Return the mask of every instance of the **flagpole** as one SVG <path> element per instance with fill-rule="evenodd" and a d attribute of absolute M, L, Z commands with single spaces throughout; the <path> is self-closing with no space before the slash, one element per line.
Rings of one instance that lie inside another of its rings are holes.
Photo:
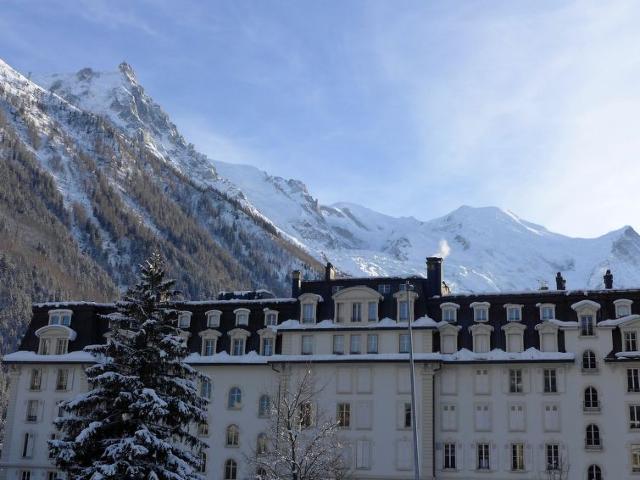
<path fill-rule="evenodd" d="M 419 444 L 418 433 L 416 403 L 415 378 L 415 368 L 413 350 L 413 343 L 411 314 L 409 293 L 411 285 L 408 279 L 405 284 L 409 339 L 409 354 L 410 370 L 411 392 L 411 411 L 412 419 L 413 443 L 414 471 L 415 480 L 420 480 L 421 476 L 420 471 L 420 463 L 418 442 Z"/>

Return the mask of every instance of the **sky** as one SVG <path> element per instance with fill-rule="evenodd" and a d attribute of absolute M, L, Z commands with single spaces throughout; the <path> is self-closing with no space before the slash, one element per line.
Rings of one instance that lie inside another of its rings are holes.
<path fill-rule="evenodd" d="M 606 1 L 439 1 L 377 0 L 299 1 L 256 0 L 202 1 L 0 0 L 0 57 L 22 72 L 73 72 L 85 67 L 113 71 L 122 60 L 131 64 L 145 90 L 167 111 L 185 137 L 213 159 L 254 165 L 274 175 L 301 179 L 322 204 L 344 201 L 358 203 L 387 214 L 427 220 L 445 214 L 461 205 L 498 206 L 562 234 L 593 237 L 630 224 L 640 232 L 640 117 L 640 3 L 634 0 Z"/>

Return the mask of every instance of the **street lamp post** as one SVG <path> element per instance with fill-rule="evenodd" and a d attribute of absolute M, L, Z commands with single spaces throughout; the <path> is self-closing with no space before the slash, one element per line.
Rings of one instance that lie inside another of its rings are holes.
<path fill-rule="evenodd" d="M 407 318 L 408 322 L 409 342 L 410 381 L 411 383 L 411 408 L 413 440 L 414 474 L 416 480 L 420 480 L 421 476 L 420 471 L 419 444 L 417 420 L 416 401 L 415 378 L 415 367 L 413 351 L 412 320 L 411 318 L 410 299 L 410 290 L 412 286 L 407 279 L 405 285 Z"/>

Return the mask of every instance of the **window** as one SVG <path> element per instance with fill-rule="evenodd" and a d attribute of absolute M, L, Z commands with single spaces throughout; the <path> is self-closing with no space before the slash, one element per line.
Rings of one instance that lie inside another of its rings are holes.
<path fill-rule="evenodd" d="M 31 371 L 30 384 L 30 390 L 34 391 L 38 391 L 41 389 L 42 381 L 42 370 L 40 369 L 32 369 Z"/>
<path fill-rule="evenodd" d="M 631 393 L 631 392 L 636 393 L 640 392 L 640 376 L 638 368 L 633 368 L 631 369 L 627 369 L 627 391 Z"/>
<path fill-rule="evenodd" d="M 39 342 L 39 345 L 38 354 L 43 355 L 49 355 L 50 353 L 50 340 L 47 338 L 41 338 Z"/>
<path fill-rule="evenodd" d="M 453 431 L 457 430 L 457 424 L 456 405 L 450 404 L 443 404 L 442 407 L 442 431 Z"/>
<path fill-rule="evenodd" d="M 588 350 L 583 353 L 582 362 L 582 370 L 597 370 L 597 363 L 595 354 L 592 350 Z"/>
<path fill-rule="evenodd" d="M 206 377 L 205 377 L 201 379 L 200 390 L 200 396 L 207 399 L 210 399 L 212 394 L 212 383 L 210 379 Z"/>
<path fill-rule="evenodd" d="M 248 325 L 249 315 L 249 311 L 245 309 L 238 309 L 233 312 L 236 314 L 236 326 L 246 326 Z"/>
<path fill-rule="evenodd" d="M 216 352 L 216 339 L 204 339 L 203 342 L 203 353 L 201 353 L 205 356 L 210 356 L 215 354 Z"/>
<path fill-rule="evenodd" d="M 544 393 L 557 393 L 558 389 L 557 388 L 557 374 L 556 369 L 543 369 L 544 385 Z"/>
<path fill-rule="evenodd" d="M 559 444 L 545 444 L 546 466 L 546 470 L 549 471 L 560 470 Z"/>
<path fill-rule="evenodd" d="M 333 353 L 341 355 L 344 354 L 344 335 L 333 335 Z"/>
<path fill-rule="evenodd" d="M 181 312 L 178 316 L 178 328 L 183 329 L 188 329 L 190 326 L 191 313 L 189 312 Z"/>
<path fill-rule="evenodd" d="M 524 405 L 519 404 L 517 405 L 511 405 L 509 408 L 509 429 L 512 431 L 524 431 L 526 426 L 525 418 Z"/>
<path fill-rule="evenodd" d="M 472 330 L 473 342 L 473 351 L 476 353 L 488 353 L 490 350 L 490 331 L 492 327 L 488 327 L 487 325 L 475 325 L 469 329 Z"/>
<path fill-rule="evenodd" d="M 312 404 L 309 402 L 305 402 L 301 404 L 299 414 L 299 420 L 300 428 L 309 428 L 312 424 Z"/>
<path fill-rule="evenodd" d="M 344 315 L 344 311 L 345 307 L 343 303 L 337 303 L 336 306 L 336 321 L 339 323 L 343 323 L 345 320 Z"/>
<path fill-rule="evenodd" d="M 225 461 L 224 470 L 224 480 L 236 480 L 237 478 L 237 464 L 234 460 L 230 459 Z"/>
<path fill-rule="evenodd" d="M 477 369 L 475 376 L 475 393 L 480 394 L 491 394 L 490 387 L 488 369 Z"/>
<path fill-rule="evenodd" d="M 336 414 L 338 426 L 342 428 L 350 428 L 351 411 L 351 407 L 350 403 L 338 403 L 337 408 L 337 414 Z"/>
<path fill-rule="evenodd" d="M 640 429 L 640 405 L 629 405 L 629 429 L 636 430 Z"/>
<path fill-rule="evenodd" d="M 369 469 L 371 466 L 371 445 L 369 440 L 356 440 L 356 469 Z"/>
<path fill-rule="evenodd" d="M 510 306 L 508 307 L 507 308 L 507 320 L 510 321 L 521 321 L 522 318 L 521 313 L 521 307 L 519 306 Z"/>
<path fill-rule="evenodd" d="M 229 425 L 226 430 L 226 446 L 231 447 L 235 447 L 239 446 L 239 428 L 235 425 Z"/>
<path fill-rule="evenodd" d="M 373 322 L 377 321 L 378 313 L 378 303 L 376 302 L 368 302 L 368 320 L 369 322 Z"/>
<path fill-rule="evenodd" d="M 256 453 L 259 455 L 265 454 L 267 451 L 267 437 L 265 433 L 260 433 L 259 435 L 258 433 L 256 448 Z"/>
<path fill-rule="evenodd" d="M 410 338 L 409 334 L 399 334 L 399 353 L 409 353 L 410 349 Z"/>
<path fill-rule="evenodd" d="M 635 473 L 640 473 L 640 445 L 638 444 L 635 444 L 631 445 L 631 460 L 632 472 Z"/>
<path fill-rule="evenodd" d="M 303 335 L 301 339 L 301 353 L 304 355 L 309 355 L 313 354 L 313 336 L 311 335 Z"/>
<path fill-rule="evenodd" d="M 599 449 L 601 446 L 601 441 L 599 431 L 599 427 L 593 424 L 589 424 L 586 429 L 586 433 L 585 444 L 586 448 Z"/>
<path fill-rule="evenodd" d="M 31 471 L 29 470 L 22 470 L 20 476 L 20 480 L 31 480 Z"/>
<path fill-rule="evenodd" d="M 475 417 L 474 415 L 475 429 L 477 431 L 487 431 L 491 430 L 491 421 L 490 408 L 488 404 L 479 404 L 475 406 Z"/>
<path fill-rule="evenodd" d="M 353 354 L 360 354 L 361 352 L 361 335 L 351 335 L 350 338 L 350 353 Z"/>
<path fill-rule="evenodd" d="M 588 467 L 587 474 L 587 480 L 602 480 L 602 476 L 600 467 L 596 465 L 592 465 Z"/>
<path fill-rule="evenodd" d="M 23 441 L 22 458 L 31 458 L 33 455 L 34 437 L 32 433 L 25 433 Z"/>
<path fill-rule="evenodd" d="M 274 338 L 272 337 L 266 337 L 262 339 L 262 355 L 265 356 L 272 356 L 274 353 Z"/>
<path fill-rule="evenodd" d="M 256 471 L 256 480 L 266 480 L 267 478 L 267 474 L 265 469 L 263 468 L 258 468 Z"/>
<path fill-rule="evenodd" d="M 56 341 L 56 345 L 55 354 L 58 355 L 62 355 L 67 353 L 68 351 L 68 339 L 62 338 L 57 338 Z"/>
<path fill-rule="evenodd" d="M 241 407 L 242 397 L 242 393 L 240 387 L 232 387 L 229 392 L 228 397 L 228 408 L 233 409 L 238 409 Z"/>
<path fill-rule="evenodd" d="M 368 334 L 367 337 L 367 353 L 372 354 L 377 354 L 378 352 L 378 335 L 376 334 Z"/>
<path fill-rule="evenodd" d="M 489 452 L 489 444 L 485 443 L 477 444 L 477 470 L 489 470 L 490 466 L 489 459 L 490 461 Z"/>
<path fill-rule="evenodd" d="M 404 404 L 403 415 L 403 424 L 404 428 L 411 428 L 412 424 L 412 412 L 411 403 L 409 402 L 405 402 Z"/>
<path fill-rule="evenodd" d="M 598 393 L 595 388 L 590 386 L 585 389 L 584 394 L 584 411 L 598 411 L 600 408 Z"/>
<path fill-rule="evenodd" d="M 38 420 L 38 416 L 39 404 L 38 400 L 28 400 L 27 405 L 26 421 L 29 422 L 35 422 Z"/>
<path fill-rule="evenodd" d="M 47 473 L 47 480 L 62 480 L 63 476 L 56 471 L 50 471 L 48 472 Z"/>
<path fill-rule="evenodd" d="M 302 305 L 302 323 L 314 323 L 315 321 L 315 314 L 314 316 L 315 310 L 315 305 L 311 303 L 306 303 Z"/>
<path fill-rule="evenodd" d="M 511 445 L 511 471 L 524 471 L 524 445 L 521 443 L 516 443 Z"/>
<path fill-rule="evenodd" d="M 442 308 L 442 320 L 447 322 L 454 323 L 456 322 L 457 310 L 457 309 L 452 307 Z"/>
<path fill-rule="evenodd" d="M 259 401 L 259 410 L 258 415 L 263 418 L 269 416 L 271 411 L 271 401 L 269 396 L 265 394 L 260 396 Z"/>
<path fill-rule="evenodd" d="M 580 336 L 594 336 L 594 319 L 593 315 L 580 315 Z"/>
<path fill-rule="evenodd" d="M 624 334 L 624 350 L 627 351 L 637 351 L 637 333 L 634 331 L 625 331 Z"/>
<path fill-rule="evenodd" d="M 277 324 L 277 312 L 271 311 L 267 311 L 265 314 L 265 326 L 276 326 Z"/>
<path fill-rule="evenodd" d="M 399 316 L 398 314 L 399 320 L 400 321 L 408 321 L 409 317 L 409 313 L 408 302 L 405 300 L 401 300 L 398 302 Z"/>
<path fill-rule="evenodd" d="M 540 317 L 542 321 L 547 320 L 554 319 L 555 317 L 555 307 L 552 305 L 542 305 L 540 308 Z"/>
<path fill-rule="evenodd" d="M 202 473 L 206 472 L 206 464 L 207 460 L 206 453 L 201 451 L 198 456 L 199 458 L 198 472 Z"/>
<path fill-rule="evenodd" d="M 478 307 L 474 308 L 474 321 L 479 322 L 487 322 L 488 320 L 488 308 L 484 307 Z"/>
<path fill-rule="evenodd" d="M 57 325 L 70 326 L 72 311 L 61 310 L 63 311 L 49 311 L 49 325 Z"/>
<path fill-rule="evenodd" d="M 444 456 L 443 469 L 456 469 L 456 445 L 453 443 L 444 443 Z"/>
<path fill-rule="evenodd" d="M 243 338 L 233 338 L 232 343 L 232 355 L 235 356 L 239 356 L 244 355 L 245 351 L 245 339 Z"/>
<path fill-rule="evenodd" d="M 383 295 L 388 294 L 390 293 L 391 289 L 389 284 L 379 284 L 377 288 L 378 292 Z"/>
<path fill-rule="evenodd" d="M 544 405 L 544 411 L 543 426 L 545 431 L 560 431 L 560 420 L 559 409 L 558 405 Z"/>
<path fill-rule="evenodd" d="M 207 324 L 207 328 L 218 328 L 220 324 L 220 320 L 221 312 L 219 311 L 208 311 L 207 313 L 206 311 Z"/>
<path fill-rule="evenodd" d="M 627 316 L 631 314 L 631 301 L 629 300 L 620 299 L 615 301 L 614 300 L 616 314 L 616 318 L 619 318 Z"/>
<path fill-rule="evenodd" d="M 522 370 L 518 369 L 509 369 L 509 393 L 523 393 L 523 387 Z"/>
<path fill-rule="evenodd" d="M 361 322 L 362 320 L 362 303 L 352 303 L 352 310 L 351 321 L 354 322 Z"/>
<path fill-rule="evenodd" d="M 206 422 L 202 422 L 198 424 L 198 435 L 201 436 L 206 436 L 209 434 L 208 425 Z"/>
<path fill-rule="evenodd" d="M 63 391 L 67 390 L 68 386 L 69 369 L 58 369 L 57 373 L 56 384 L 56 390 L 59 391 Z"/>

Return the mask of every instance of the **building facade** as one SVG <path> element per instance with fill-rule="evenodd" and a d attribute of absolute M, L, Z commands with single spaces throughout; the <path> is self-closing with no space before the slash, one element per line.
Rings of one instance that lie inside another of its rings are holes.
<path fill-rule="evenodd" d="M 323 280 L 303 281 L 297 271 L 292 274 L 292 298 L 275 298 L 266 291 L 222 293 L 217 300 L 181 303 L 180 325 L 191 353 L 188 360 L 208 377 L 201 391 L 210 399 L 208 427 L 199 431 L 207 443 L 205 478 L 230 480 L 256 478 L 246 459 L 257 451 L 267 423 L 268 406 L 282 376 L 311 367 L 322 385 L 315 407 L 339 420 L 353 479 L 413 479 L 408 325 L 411 321 L 416 364 L 417 418 L 423 479 L 551 479 L 590 480 L 640 478 L 640 289 L 614 289 L 612 275 L 606 273 L 603 290 L 567 291 L 560 275 L 555 290 L 460 295 L 446 294 L 442 278 L 442 259 L 429 257 L 426 277 L 338 278 L 329 264 Z M 32 321 L 19 351 L 4 357 L 10 376 L 10 401 L 5 442 L 0 461 L 0 480 L 53 480 L 60 477 L 48 457 L 47 440 L 56 435 L 53 420 L 58 414 L 57 403 L 88 389 L 83 371 L 92 359 L 82 351 L 83 346 L 104 342 L 113 305 L 78 302 L 34 305 Z"/>

